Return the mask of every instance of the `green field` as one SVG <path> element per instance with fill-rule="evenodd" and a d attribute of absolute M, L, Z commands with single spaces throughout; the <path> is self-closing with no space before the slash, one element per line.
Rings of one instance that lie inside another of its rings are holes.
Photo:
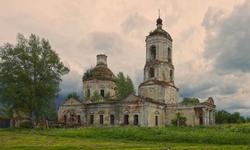
<path fill-rule="evenodd" d="M 170 147 L 173 150 L 199 150 L 204 149 L 211 150 L 250 149 L 250 124 L 244 124 L 242 125 L 227 125 L 212 127 L 159 127 L 160 128 L 152 127 L 153 128 L 145 127 L 103 127 L 59 129 L 0 129 L 0 149 L 36 149 L 34 150 L 43 149 L 146 149 L 150 150 L 151 149 L 163 150 Z"/>

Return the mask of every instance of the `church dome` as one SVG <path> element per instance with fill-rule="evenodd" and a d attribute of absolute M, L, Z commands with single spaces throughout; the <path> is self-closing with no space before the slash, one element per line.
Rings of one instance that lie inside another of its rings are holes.
<path fill-rule="evenodd" d="M 101 80 L 109 80 L 114 81 L 115 79 L 115 77 L 113 73 L 109 68 L 102 66 L 96 66 L 93 70 L 93 77 L 91 78 L 95 78 Z"/>
<path fill-rule="evenodd" d="M 104 54 L 100 54 L 98 55 L 97 56 L 97 63 L 96 67 L 95 67 L 88 72 L 89 73 L 84 74 L 83 79 L 83 81 L 96 79 L 101 80 L 115 81 L 115 77 L 112 71 L 108 68 L 107 63 L 107 56 Z"/>

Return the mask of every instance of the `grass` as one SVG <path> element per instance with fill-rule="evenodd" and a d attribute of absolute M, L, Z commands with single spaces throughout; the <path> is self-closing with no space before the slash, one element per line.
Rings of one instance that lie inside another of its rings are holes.
<path fill-rule="evenodd" d="M 250 124 L 245 124 L 243 125 L 227 125 L 212 127 L 169 127 L 156 128 L 156 127 L 148 128 L 150 127 L 115 127 L 89 128 L 55 129 L 41 129 L 37 130 L 31 129 L 0 129 L 0 149 L 77 149 L 141 149 L 146 149 L 150 150 L 152 149 L 163 150 L 169 147 L 173 150 L 195 150 L 206 149 L 213 150 L 250 149 Z"/>

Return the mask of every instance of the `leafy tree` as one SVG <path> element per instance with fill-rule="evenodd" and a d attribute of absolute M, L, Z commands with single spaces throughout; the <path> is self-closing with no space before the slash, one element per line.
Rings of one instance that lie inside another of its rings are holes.
<path fill-rule="evenodd" d="M 116 81 L 117 90 L 118 98 L 121 100 L 127 97 L 128 95 L 136 93 L 135 92 L 135 91 L 133 83 L 130 77 L 128 76 L 125 78 L 124 74 L 121 72 L 119 72 L 117 76 Z"/>
<path fill-rule="evenodd" d="M 98 91 L 95 90 L 93 93 L 93 97 L 92 95 L 91 100 L 93 102 L 99 100 L 100 98 L 100 93 L 99 95 Z"/>
<path fill-rule="evenodd" d="M 224 110 L 218 110 L 220 111 L 216 111 L 215 116 L 217 125 L 218 124 L 233 123 L 245 123 L 246 121 L 246 120 L 242 115 L 241 117 L 239 112 L 235 112 L 232 114 Z"/>
<path fill-rule="evenodd" d="M 82 79 L 84 80 L 89 78 L 93 77 L 93 72 L 94 68 L 92 67 L 90 68 L 88 68 L 84 74 Z"/>
<path fill-rule="evenodd" d="M 228 119 L 231 114 L 224 110 L 218 110 L 220 111 L 216 111 L 215 115 L 215 119 L 217 124 L 223 124 L 228 123 Z"/>
<path fill-rule="evenodd" d="M 247 117 L 246 120 L 247 123 L 250 123 L 250 117 Z"/>
<path fill-rule="evenodd" d="M 81 99 L 80 98 L 79 94 L 78 96 L 76 92 L 71 92 L 73 93 L 68 94 L 66 99 L 68 100 L 68 99 L 72 98 L 77 100 Z"/>
<path fill-rule="evenodd" d="M 0 110 L 0 117 L 5 118 L 12 118 L 13 116 L 13 107 L 10 105 L 3 105 L 1 109 Z"/>
<path fill-rule="evenodd" d="M 33 34 L 30 35 L 29 39 L 27 39 L 21 34 L 17 34 L 17 44 L 13 45 L 9 43 L 7 43 L 0 47 L 0 59 L 1 57 L 0 66 L 0 88 L 1 102 L 7 105 L 11 105 L 15 109 L 25 109 L 29 110 L 34 118 L 35 119 L 39 117 L 44 117 L 45 112 L 50 108 L 51 104 L 55 104 L 54 99 L 60 90 L 59 85 L 61 80 L 61 76 L 67 74 L 70 70 L 62 64 L 58 55 L 51 47 L 49 41 L 43 38 L 41 39 L 37 36 Z"/>
<path fill-rule="evenodd" d="M 171 124 L 175 126 L 184 126 L 182 125 L 186 126 L 186 124 L 187 118 L 184 116 L 179 112 L 176 114 L 176 118 L 171 120 Z"/>
<path fill-rule="evenodd" d="M 108 101 L 111 99 L 110 93 L 108 92 L 104 97 L 105 100 Z"/>
<path fill-rule="evenodd" d="M 182 103 L 186 104 L 190 103 L 193 104 L 200 103 L 199 99 L 195 98 L 189 98 L 185 97 L 185 99 L 184 97 Z"/>

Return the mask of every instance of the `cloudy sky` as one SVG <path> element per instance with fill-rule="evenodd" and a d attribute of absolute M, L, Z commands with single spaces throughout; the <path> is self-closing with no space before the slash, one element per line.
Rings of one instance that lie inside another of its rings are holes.
<path fill-rule="evenodd" d="M 108 67 L 116 74 L 120 71 L 129 76 L 133 79 L 136 90 L 143 78 L 143 69 L 145 62 L 145 38 L 150 32 L 156 28 L 156 20 L 158 17 L 158 9 L 160 9 L 163 22 L 163 28 L 173 37 L 173 62 L 175 66 L 175 85 L 180 88 L 180 100 L 184 97 L 195 97 L 203 101 L 209 96 L 213 97 L 218 109 L 223 109 L 232 112 L 238 111 L 245 116 L 250 116 L 250 33 L 250 1 L 246 0 L 212 0 L 208 1 L 192 0 L 145 0 L 141 1 L 125 0 L 30 0 L 0 0 L 0 46 L 7 42 L 15 44 L 17 33 L 22 33 L 28 38 L 32 32 L 42 38 L 48 39 L 53 48 L 59 55 L 64 64 L 70 68 L 71 72 L 63 77 L 63 81 L 61 87 L 60 97 L 57 103 L 64 101 L 66 95 L 72 92 L 76 92 L 81 96 L 82 86 L 81 78 L 86 69 L 96 65 L 96 54 L 106 54 L 108 57 Z"/>

